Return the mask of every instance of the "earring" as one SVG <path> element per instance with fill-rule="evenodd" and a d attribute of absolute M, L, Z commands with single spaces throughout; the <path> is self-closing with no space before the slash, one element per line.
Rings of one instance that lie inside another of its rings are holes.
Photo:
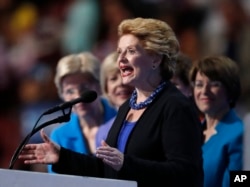
<path fill-rule="evenodd" d="M 153 64 L 152 69 L 155 70 L 156 66 L 154 65 Z"/>

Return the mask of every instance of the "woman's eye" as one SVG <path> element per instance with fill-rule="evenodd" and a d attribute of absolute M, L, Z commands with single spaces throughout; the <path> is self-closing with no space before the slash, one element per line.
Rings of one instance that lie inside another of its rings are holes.
<path fill-rule="evenodd" d="M 197 88 L 202 88 L 203 86 L 203 84 L 198 82 L 194 82 L 193 86 Z"/>
<path fill-rule="evenodd" d="M 68 90 L 67 91 L 66 89 L 65 94 L 70 95 L 74 94 L 74 91 L 70 89 Z"/>
<path fill-rule="evenodd" d="M 127 51 L 131 54 L 134 54 L 135 52 L 135 50 L 130 49 Z"/>
<path fill-rule="evenodd" d="M 108 80 L 113 82 L 117 80 L 117 76 L 113 76 L 115 77 L 109 77 Z"/>

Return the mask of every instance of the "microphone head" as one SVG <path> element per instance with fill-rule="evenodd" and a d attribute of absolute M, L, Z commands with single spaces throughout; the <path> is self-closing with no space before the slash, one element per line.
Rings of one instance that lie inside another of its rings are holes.
<path fill-rule="evenodd" d="M 90 103 L 94 101 L 97 97 L 97 92 L 92 90 L 88 90 L 82 93 L 80 99 L 81 97 L 81 102 L 86 103 Z"/>
<path fill-rule="evenodd" d="M 43 115 L 51 114 L 51 113 L 61 110 L 71 107 L 76 104 L 80 102 L 85 103 L 90 103 L 94 101 L 97 97 L 97 92 L 96 92 L 92 90 L 88 90 L 84 92 L 83 92 L 80 97 L 71 101 L 66 102 L 56 106 L 44 112 Z"/>

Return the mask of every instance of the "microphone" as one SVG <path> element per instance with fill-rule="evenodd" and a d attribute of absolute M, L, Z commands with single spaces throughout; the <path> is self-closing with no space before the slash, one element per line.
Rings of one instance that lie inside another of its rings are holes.
<path fill-rule="evenodd" d="M 17 149 L 16 148 L 15 152 L 12 157 L 10 162 L 9 169 L 12 169 L 19 155 L 33 134 L 34 134 L 43 128 L 47 126 L 55 123 L 59 123 L 66 122 L 70 120 L 71 108 L 74 105 L 80 102 L 87 103 L 93 102 L 97 97 L 97 93 L 96 92 L 91 90 L 88 90 L 81 94 L 81 97 L 78 98 L 61 104 L 54 107 L 46 111 L 39 117 L 32 130 L 25 138 L 21 143 Z M 41 125 L 37 127 L 38 122 L 41 118 L 41 117 L 45 115 L 50 114 L 57 111 L 67 109 L 65 108 L 70 108 L 68 114 L 65 114 L 64 110 L 63 112 L 63 116 L 60 116 L 57 118 L 44 123 Z"/>
<path fill-rule="evenodd" d="M 44 115 L 51 114 L 51 113 L 61 110 L 71 107 L 76 104 L 80 102 L 86 103 L 90 103 L 94 101 L 97 97 L 97 93 L 96 92 L 92 90 L 87 90 L 89 91 L 85 91 L 82 95 L 81 93 L 81 97 L 78 98 L 67 102 L 65 102 L 50 109 L 49 109 L 42 114 Z"/>
<path fill-rule="evenodd" d="M 28 134 L 27 135 L 19 145 L 15 151 L 12 157 L 9 165 L 9 169 L 13 169 L 14 165 L 18 158 L 22 150 L 27 143 L 34 134 L 43 128 L 53 124 L 58 123 L 68 122 L 70 119 L 70 113 L 65 115 L 65 114 L 54 119 L 46 122 L 42 124 L 36 128 L 35 128 Z"/>

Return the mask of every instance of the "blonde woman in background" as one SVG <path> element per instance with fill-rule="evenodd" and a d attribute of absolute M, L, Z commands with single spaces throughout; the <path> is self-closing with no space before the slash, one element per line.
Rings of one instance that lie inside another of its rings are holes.
<path fill-rule="evenodd" d="M 71 150 L 88 155 L 94 155 L 96 148 L 96 141 L 95 137 L 100 125 L 108 121 L 116 115 L 116 109 L 110 106 L 108 101 L 101 97 L 101 92 L 99 79 L 100 69 L 100 62 L 91 52 L 84 52 L 79 54 L 71 54 L 60 59 L 57 65 L 55 78 L 55 82 L 60 98 L 64 101 L 69 101 L 80 97 L 82 93 L 87 90 L 92 90 L 98 92 L 98 98 L 91 103 L 79 103 L 74 105 L 72 109 L 73 113 L 72 113 L 70 121 L 65 124 L 63 124 L 52 131 L 51 135 L 51 139 L 59 145 Z M 51 166 L 48 166 L 49 172 L 51 172 Z"/>
<path fill-rule="evenodd" d="M 118 55 L 116 51 L 115 51 L 107 55 L 107 56 L 104 60 L 101 65 L 100 78 L 101 87 L 102 91 L 104 97 L 107 98 L 111 105 L 115 107 L 118 111 L 118 109 L 131 95 L 134 88 L 128 85 L 124 85 L 122 82 L 122 78 L 118 66 L 117 59 Z M 101 141 L 106 139 L 108 132 L 112 125 L 114 121 L 115 117 L 100 127 L 96 135 L 96 144 L 98 148 L 101 144 Z"/>

